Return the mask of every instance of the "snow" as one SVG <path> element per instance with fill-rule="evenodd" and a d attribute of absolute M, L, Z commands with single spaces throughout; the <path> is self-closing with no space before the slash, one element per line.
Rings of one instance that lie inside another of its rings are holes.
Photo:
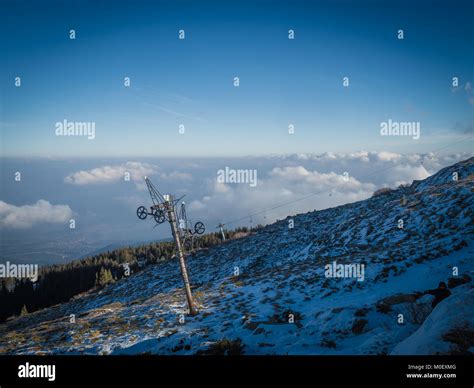
<path fill-rule="evenodd" d="M 174 260 L 150 266 L 97 292 L 90 292 L 61 305 L 51 307 L 0 325 L 0 354 L 141 354 L 194 354 L 207 351 L 212 344 L 224 339 L 242 340 L 244 354 L 425 354 L 451 352 L 453 344 L 441 340 L 444 332 L 463 322 L 473 323 L 472 282 L 454 288 L 452 296 L 442 302 L 432 311 L 429 297 L 392 304 L 389 311 L 379 311 L 380 303 L 384 298 L 424 291 L 453 276 L 453 267 L 459 268 L 459 275 L 468 274 L 474 278 L 474 237 L 472 179 L 467 179 L 474 171 L 474 158 L 448 168 L 409 188 L 398 189 L 386 195 L 325 210 L 292 216 L 296 226 L 291 230 L 285 220 L 274 223 L 250 235 L 207 250 L 198 251 L 188 257 L 188 270 L 194 294 L 200 313 L 195 317 L 186 316 L 187 307 L 178 263 Z M 324 265 L 332 262 L 365 265 L 365 280 L 328 278 L 324 277 Z M 64 318 L 76 313 L 76 324 L 71 324 Z M 428 315 L 424 322 L 418 322 L 414 313 Z M 452 171 L 459 171 L 460 181 L 451 180 Z M 396 223 L 402 217 L 405 228 L 399 229 Z M 408 201 L 404 207 L 400 200 L 404 194 Z M 404 323 L 398 323 L 399 314 L 404 314 Z M 294 324 L 289 321 L 289 313 L 295 317 Z M 236 266 L 241 274 L 233 276 Z"/>
<path fill-rule="evenodd" d="M 474 332 L 474 289 L 468 289 L 468 287 L 459 287 L 453 295 L 439 303 L 417 331 L 397 345 L 392 352 L 393 355 L 430 354 L 444 354 L 452 352 L 453 344 L 444 340 L 442 336 L 454 329 L 466 327 Z"/>

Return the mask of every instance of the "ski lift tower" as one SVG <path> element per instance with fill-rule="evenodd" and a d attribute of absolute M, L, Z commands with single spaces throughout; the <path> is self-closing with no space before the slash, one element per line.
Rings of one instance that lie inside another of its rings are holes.
<path fill-rule="evenodd" d="M 225 225 L 226 224 L 220 223 L 218 223 L 220 224 L 216 227 L 219 228 L 222 236 L 222 240 L 224 241 L 226 240 L 224 232 L 224 229 L 223 229 Z"/>
<path fill-rule="evenodd" d="M 184 224 L 186 229 L 178 227 L 177 218 L 178 220 L 176 205 L 183 197 L 176 200 L 171 194 L 162 195 L 147 177 L 144 178 L 153 204 L 148 212 L 146 206 L 141 206 L 137 208 L 137 215 L 139 219 L 144 220 L 149 216 L 153 217 L 157 224 L 162 224 L 167 220 L 170 224 L 173 237 L 177 249 L 181 272 L 188 304 L 190 315 L 196 315 L 197 311 L 193 299 L 186 264 L 185 255 L 184 240 L 189 233 L 194 234 L 200 234 L 204 233 L 204 225 L 201 221 L 195 224 L 194 233 L 187 229 L 188 222 L 186 218 L 183 223 L 180 219 L 180 224 Z M 187 216 L 182 206 L 181 215 Z"/>

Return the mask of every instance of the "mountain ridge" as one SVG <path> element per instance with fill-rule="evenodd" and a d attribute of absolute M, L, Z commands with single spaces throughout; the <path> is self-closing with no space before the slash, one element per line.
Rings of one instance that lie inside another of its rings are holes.
<path fill-rule="evenodd" d="M 155 265 L 96 292 L 79 296 L 67 303 L 51 307 L 0 325 L 0 353 L 15 354 L 143 354 L 402 354 L 410 350 L 419 354 L 471 352 L 470 347 L 442 339 L 459 326 L 474 330 L 474 307 L 471 296 L 473 269 L 473 189 L 474 157 L 443 169 L 422 181 L 415 181 L 408 187 L 401 187 L 364 200 L 332 208 L 295 215 L 266 226 L 250 235 L 210 248 L 197 251 L 188 257 L 189 276 L 200 313 L 194 317 L 186 316 L 186 304 L 177 261 L 173 260 Z M 468 303 L 462 322 L 449 322 L 430 347 L 408 345 L 430 316 L 438 310 L 451 311 L 450 299 Z M 365 281 L 350 278 L 329 278 L 325 276 L 325 265 L 335 263 L 365 265 Z M 448 281 L 453 295 L 432 309 L 430 295 L 417 296 L 416 292 L 436 287 L 439 281 Z M 75 323 L 70 323 L 70 314 L 75 314 Z M 453 180 L 453 172 L 458 172 L 458 180 Z M 292 219 L 295 227 L 288 227 Z"/>

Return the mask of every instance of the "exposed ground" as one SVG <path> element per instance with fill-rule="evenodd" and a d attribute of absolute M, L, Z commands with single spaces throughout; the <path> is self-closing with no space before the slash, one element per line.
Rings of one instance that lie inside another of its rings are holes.
<path fill-rule="evenodd" d="M 472 278 L 474 273 L 474 201 L 473 197 L 474 157 L 441 171 L 424 181 L 363 201 L 334 208 L 294 216 L 294 229 L 289 228 L 289 218 L 267 226 L 257 233 L 227 242 L 215 248 L 196 252 L 188 258 L 189 272 L 200 313 L 194 317 L 188 317 L 178 262 L 174 260 L 149 267 L 98 292 L 91 292 L 77 297 L 69 302 L 11 320 L 0 326 L 0 354 L 119 354 L 123 353 L 190 354 L 397 354 L 474 353 L 474 295 Z M 324 265 L 332 262 L 365 265 L 364 280 L 326 278 Z M 437 287 L 439 281 L 448 282 L 453 294 L 431 310 L 432 297 L 413 294 Z M 459 175 L 458 182 L 451 179 L 455 170 Z M 402 229 L 398 227 L 398 219 L 405 221 Z M 71 314 L 75 314 L 75 323 L 71 323 Z"/>

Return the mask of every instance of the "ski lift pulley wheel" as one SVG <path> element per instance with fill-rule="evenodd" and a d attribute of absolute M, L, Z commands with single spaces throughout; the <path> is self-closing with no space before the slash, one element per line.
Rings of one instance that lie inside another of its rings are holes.
<path fill-rule="evenodd" d="M 159 224 L 163 223 L 165 220 L 165 214 L 163 210 L 158 209 L 154 212 L 153 216 L 156 223 L 157 222 Z"/>
<path fill-rule="evenodd" d="M 147 218 L 147 211 L 145 207 L 143 206 L 141 206 L 137 208 L 137 215 L 139 219 L 143 220 Z"/>
<path fill-rule="evenodd" d="M 205 231 L 205 227 L 203 223 L 201 222 L 197 222 L 194 227 L 194 230 L 196 234 L 203 234 Z"/>

